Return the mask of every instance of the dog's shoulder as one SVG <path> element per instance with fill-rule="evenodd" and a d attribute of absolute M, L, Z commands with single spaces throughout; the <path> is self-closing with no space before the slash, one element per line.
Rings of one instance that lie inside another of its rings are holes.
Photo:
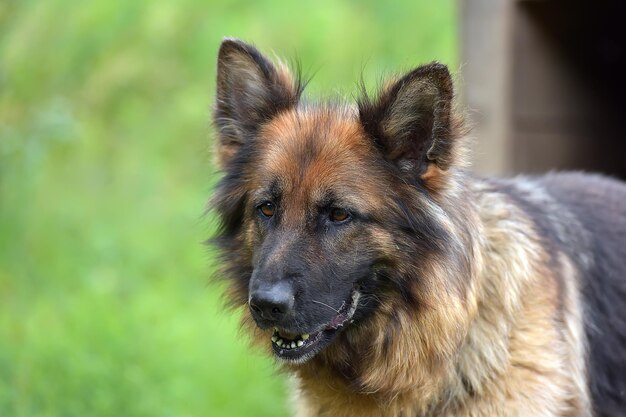
<path fill-rule="evenodd" d="M 567 253 L 579 270 L 580 281 L 578 285 L 583 309 L 587 348 L 589 388 L 597 415 L 602 416 L 619 415 L 626 407 L 626 352 L 624 348 L 626 341 L 626 183 L 601 175 L 576 172 L 548 174 L 540 177 L 521 177 L 501 183 L 501 187 L 528 212 L 552 248 Z"/>

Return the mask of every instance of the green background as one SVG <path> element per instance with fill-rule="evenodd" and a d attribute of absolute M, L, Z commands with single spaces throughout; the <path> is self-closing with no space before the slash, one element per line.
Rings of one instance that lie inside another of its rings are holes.
<path fill-rule="evenodd" d="M 214 86 L 216 53 L 222 36 L 236 36 L 253 42 L 265 52 L 290 59 L 299 58 L 306 73 L 315 73 L 308 95 L 354 94 L 361 73 L 371 88 L 386 74 L 436 59 L 458 69 L 456 42 L 456 7 L 452 0 L 282 2 L 278 1 L 134 1 L 6 0 L 0 2 L 0 416 L 288 416 L 287 378 L 278 374 L 272 362 L 249 348 L 245 334 L 239 333 L 237 313 L 223 311 L 219 286 L 208 285 L 213 255 L 201 242 L 212 234 L 212 218 L 202 215 L 217 176 L 211 164 L 212 133 L 209 118 Z"/>

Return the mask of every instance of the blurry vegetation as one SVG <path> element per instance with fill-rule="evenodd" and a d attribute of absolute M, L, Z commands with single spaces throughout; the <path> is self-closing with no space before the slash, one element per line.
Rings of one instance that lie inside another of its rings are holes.
<path fill-rule="evenodd" d="M 201 242 L 211 234 L 212 219 L 202 216 L 215 176 L 209 151 L 212 137 L 208 116 L 212 102 L 216 52 L 222 36 L 235 36 L 255 42 L 262 50 L 301 60 L 306 73 L 316 72 L 308 94 L 338 92 L 351 95 L 362 72 L 371 87 L 388 70 L 403 70 L 434 59 L 456 66 L 454 1 L 320 1 L 316 2 L 250 1 L 133 1 L 7 0 L 0 2 L 0 416 L 287 416 L 286 377 L 278 377 L 272 361 L 249 349 L 244 335 L 238 333 L 237 314 L 222 311 L 219 286 L 206 286 L 213 256 Z"/>

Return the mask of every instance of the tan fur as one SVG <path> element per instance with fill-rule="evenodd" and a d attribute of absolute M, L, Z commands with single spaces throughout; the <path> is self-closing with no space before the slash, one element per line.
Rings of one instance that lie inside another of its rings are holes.
<path fill-rule="evenodd" d="M 478 203 L 475 207 L 468 205 L 463 206 L 465 220 L 474 218 L 475 229 L 471 235 L 480 238 L 474 244 L 479 250 L 474 254 L 475 276 L 470 279 L 472 286 L 463 297 L 445 285 L 448 272 L 437 262 L 430 262 L 428 278 L 430 293 L 424 296 L 426 308 L 418 312 L 399 307 L 395 299 L 384 300 L 369 326 L 351 330 L 343 344 L 331 345 L 310 363 L 290 368 L 296 376 L 299 395 L 297 415 L 308 416 L 471 416 L 589 416 L 589 404 L 584 372 L 581 322 L 575 271 L 566 255 L 559 255 L 561 270 L 553 271 L 547 264 L 547 255 L 533 231 L 533 224 L 517 207 L 504 196 L 479 183 L 474 190 Z M 358 146 L 360 133 L 356 125 L 305 117 L 294 113 L 285 113 L 267 127 L 262 137 L 273 138 L 261 144 L 268 172 L 282 172 L 287 177 L 299 177 L 303 181 L 291 186 L 308 192 L 325 179 L 334 183 L 346 175 L 359 175 L 359 171 L 342 172 L 333 160 L 355 154 L 342 151 L 344 146 Z M 298 166 L 291 161 L 289 149 L 296 149 L 308 134 L 319 134 L 320 124 L 326 124 L 328 141 L 320 165 L 312 164 L 307 172 L 297 176 Z M 366 366 L 348 379 L 334 371 L 342 361 L 348 362 L 355 353 Z M 391 320 L 397 320 L 396 332 L 388 350 L 382 351 L 384 330 Z M 362 181 L 362 204 L 377 204 L 380 198 L 365 199 L 374 192 L 372 181 Z M 270 352 L 267 342 L 269 333 L 258 330 L 250 320 L 255 341 Z M 392 252 L 396 249 L 384 230 L 373 230 L 372 235 Z M 432 208 L 433 212 L 450 230 L 456 227 L 452 219 Z M 435 167 L 425 173 L 427 181 L 444 174 Z M 308 202 L 302 200 L 299 205 L 302 210 Z M 302 214 L 295 212 L 290 216 L 295 219 Z M 359 167 L 356 159 L 350 166 Z M 249 229 L 250 240 L 255 231 Z M 370 152 L 366 147 L 359 152 Z"/>
<path fill-rule="evenodd" d="M 309 363 L 288 368 L 297 376 L 298 395 L 297 416 L 356 416 L 369 417 L 414 416 L 589 416 L 589 404 L 584 372 L 580 311 L 575 273 L 570 261 L 563 254 L 559 255 L 561 270 L 553 271 L 547 264 L 547 255 L 534 232 L 532 222 L 506 197 L 479 183 L 474 186 L 478 206 L 464 205 L 464 220 L 474 219 L 477 252 L 474 256 L 475 276 L 471 277 L 472 287 L 462 296 L 445 285 L 448 271 L 436 261 L 428 262 L 429 293 L 423 296 L 426 307 L 417 313 L 402 307 L 393 299 L 385 300 L 368 326 L 352 329 L 342 344 L 333 344 Z M 340 123 L 317 115 L 313 118 L 290 112 L 281 115 L 264 130 L 262 137 L 269 138 L 260 144 L 267 172 L 281 172 L 287 178 L 301 178 L 301 182 L 291 184 L 293 193 L 300 189 L 302 199 L 323 181 L 336 182 L 346 175 L 359 175 L 358 162 L 338 164 L 333 161 L 356 153 L 344 151 L 346 147 L 358 147 L 361 134 L 356 124 Z M 325 148 L 319 164 L 311 164 L 307 173 L 297 174 L 298 164 L 292 161 L 290 149 L 297 149 L 309 135 L 320 134 L 320 125 L 327 126 Z M 349 378 L 337 374 L 335 369 L 356 354 L 365 366 Z M 380 205 L 373 181 L 362 181 L 362 204 Z M 396 320 L 394 337 L 387 351 L 382 351 L 384 330 L 391 320 Z M 250 328 L 257 343 L 270 351 L 267 342 L 269 333 L 258 330 L 250 320 Z M 372 235 L 392 252 L 396 249 L 384 230 L 373 230 Z M 426 181 L 438 181 L 444 173 L 434 166 L 425 173 Z M 454 222 L 433 207 L 433 215 L 441 216 L 440 222 L 454 230 Z M 355 166 L 354 172 L 343 172 L 336 167 Z M 300 201 L 298 210 L 303 210 L 308 202 Z M 288 217 L 298 218 L 302 213 L 294 212 Z M 253 239 L 254 230 L 248 229 L 249 239 Z M 365 147 L 355 152 L 371 152 Z M 265 171 L 254 173 L 261 178 Z"/>
<path fill-rule="evenodd" d="M 391 153 L 386 160 L 401 160 L 399 171 L 412 173 L 420 163 L 427 164 L 419 179 L 432 198 L 426 198 L 382 167 L 380 151 L 365 131 L 355 108 L 343 106 L 323 106 L 314 110 L 294 106 L 280 111 L 255 131 L 255 161 L 243 170 L 245 188 L 229 192 L 255 192 L 269 177 L 279 180 L 284 201 L 282 226 L 294 232 L 274 246 L 267 257 L 275 264 L 288 255 L 288 239 L 298 239 L 302 220 L 323 191 L 332 187 L 340 199 L 348 199 L 351 206 L 366 208 L 367 213 L 381 220 L 359 230 L 393 266 L 401 276 L 419 277 L 406 284 L 416 303 L 404 302 L 396 291 L 375 293 L 380 303 L 367 321 L 346 329 L 328 346 L 305 364 L 283 366 L 294 379 L 296 397 L 295 414 L 304 417 L 412 417 L 441 416 L 494 417 L 517 416 L 540 417 L 591 417 L 585 370 L 585 345 L 577 269 L 564 252 L 549 253 L 532 219 L 510 198 L 483 180 L 468 178 L 465 170 L 466 142 L 461 116 L 451 111 L 446 126 L 435 126 L 434 130 L 445 129 L 443 139 L 456 141 L 450 153 L 436 140 L 426 152 L 428 162 Z M 386 210 L 393 206 L 387 191 L 390 183 L 398 187 L 398 195 L 408 196 L 446 235 L 446 260 L 434 251 L 415 262 L 410 253 L 399 247 L 392 230 L 385 230 Z M 424 94 L 431 104 L 441 92 L 428 81 L 421 85 L 402 85 L 391 112 L 382 123 L 383 134 L 400 139 L 407 124 L 420 124 L 415 105 Z M 251 265 L 252 249 L 261 238 L 249 212 L 235 239 L 245 248 L 237 261 Z M 250 66 L 250 55 L 231 59 L 225 63 L 242 69 L 246 87 L 263 99 L 263 75 Z M 272 330 L 259 330 L 246 308 L 242 324 L 251 332 L 253 343 L 273 354 L 269 341 Z M 273 79 L 295 98 L 294 81 L 284 66 L 279 66 Z M 231 159 L 241 144 L 227 135 L 218 152 L 224 165 Z M 530 184 L 518 183 L 539 205 L 554 203 Z M 234 300 L 244 300 L 248 289 L 241 286 L 231 290 Z M 233 136 L 239 126 L 224 122 L 222 127 Z M 452 103 L 437 103 L 436 110 L 446 113 Z M 353 236 L 343 236 L 337 247 L 343 249 Z M 314 260 L 323 255 L 311 251 Z M 435 158 L 427 155 L 434 149 Z"/>
<path fill-rule="evenodd" d="M 506 198 L 479 185 L 476 192 L 483 195 L 478 208 L 484 239 L 480 244 L 481 268 L 477 275 L 477 287 L 469 302 L 468 320 L 461 325 L 453 315 L 448 316 L 448 322 L 431 317 L 418 317 L 405 310 L 400 316 L 399 334 L 388 353 L 375 350 L 382 344 L 376 337 L 386 325 L 384 315 L 371 328 L 369 337 L 373 337 L 366 368 L 358 377 L 363 386 L 358 393 L 341 379 L 315 366 L 294 370 L 299 378 L 300 401 L 296 416 L 421 416 L 590 416 L 583 362 L 581 314 L 576 288 L 576 276 L 570 260 L 560 254 L 561 271 L 552 271 L 546 264 L 546 253 L 532 233 L 532 223 Z M 463 345 L 456 356 L 433 358 L 427 347 L 440 343 L 436 334 L 443 332 L 442 325 L 449 327 L 465 326 Z M 559 299 L 563 295 L 565 301 L 564 310 L 560 310 Z M 563 294 L 559 294 L 559 278 L 564 282 Z"/>

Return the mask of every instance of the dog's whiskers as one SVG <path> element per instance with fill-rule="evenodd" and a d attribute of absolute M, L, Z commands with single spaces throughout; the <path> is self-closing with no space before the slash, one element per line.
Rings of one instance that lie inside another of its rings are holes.
<path fill-rule="evenodd" d="M 314 300 L 312 300 L 312 302 L 320 304 L 325 306 L 331 309 L 337 313 L 338 315 L 340 312 L 340 311 L 332 307 L 331 306 L 320 301 Z"/>

